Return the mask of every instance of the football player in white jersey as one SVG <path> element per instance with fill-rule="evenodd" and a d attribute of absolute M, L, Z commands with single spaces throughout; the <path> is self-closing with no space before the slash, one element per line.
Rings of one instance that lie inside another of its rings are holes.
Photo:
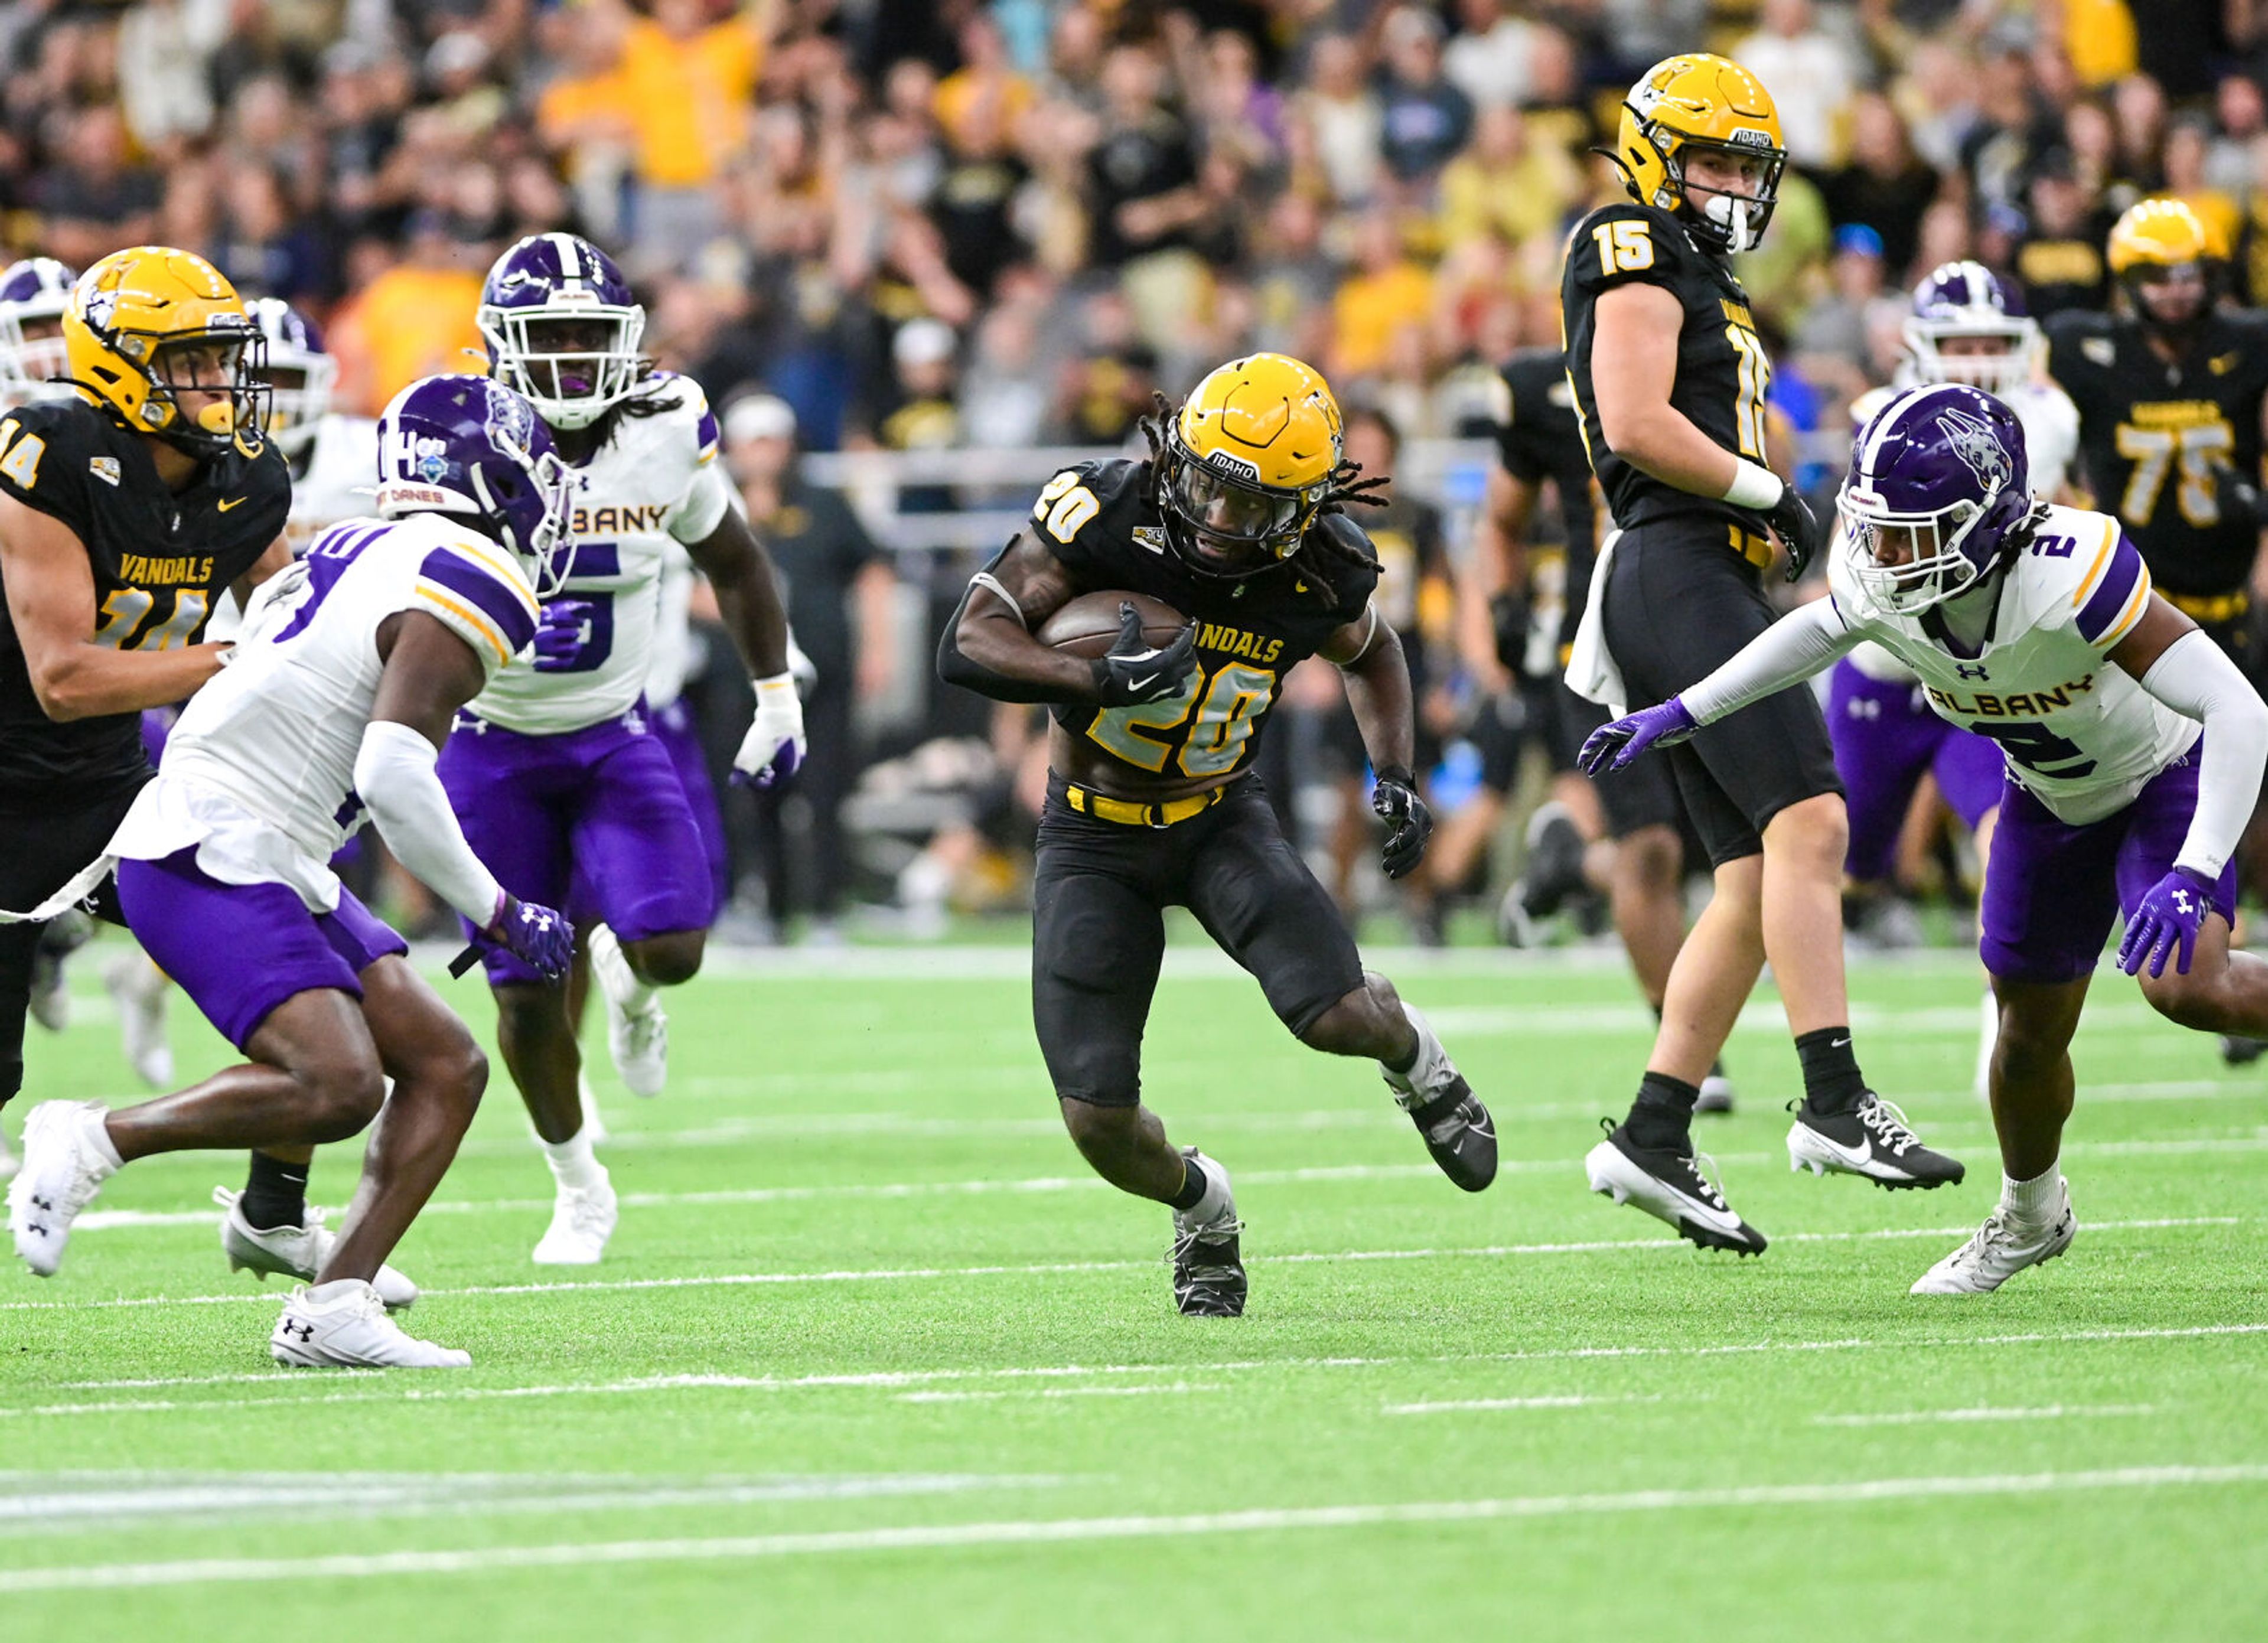
<path fill-rule="evenodd" d="M 1970 830 L 1980 863 L 1987 858 L 2002 779 L 1999 748 L 1933 714 L 1915 674 L 1882 646 L 1867 642 L 1837 662 L 1830 675 L 1827 717 L 1851 827 L 1845 872 L 1861 895 L 1885 885 L 1916 787 L 1926 771 L 1933 774 L 1947 804 Z M 1965 381 L 1995 394 L 2016 414 L 2023 432 L 2033 492 L 2050 500 L 2064 500 L 2078 447 L 2079 412 L 2061 389 L 2038 378 L 2043 346 L 2039 328 L 1996 276 L 1980 263 L 1964 261 L 1942 263 L 1918 285 L 1904 330 L 1907 350 L 1892 386 L 1862 394 L 1852 406 L 1855 425 L 1864 427 L 1898 392 L 1918 384 Z M 1998 1011 L 1988 988 L 1984 993 L 1974 1086 L 1985 1094 Z"/>
<path fill-rule="evenodd" d="M 2161 1014 L 2198 1031 L 2268 1035 L 2268 961 L 2228 946 L 2237 878 L 2231 859 L 2268 768 L 2268 706 L 2213 640 L 2155 591 L 2141 555 L 2113 516 L 2039 503 L 2029 491 L 2024 434 L 2009 408 L 1973 387 L 1941 384 L 1902 392 L 1862 431 L 1841 496 L 1844 536 L 1830 568 L 1832 595 L 1788 615 L 1695 687 L 1595 733 L 1583 756 L 1591 768 L 1624 763 L 1819 671 L 1863 641 L 1879 642 L 1916 671 L 1936 713 L 1999 745 L 2007 773 L 1983 901 L 1981 953 L 1999 1004 L 1990 1092 L 2005 1170 L 2002 1199 L 1979 1232 L 1914 1283 L 1917 1294 L 1980 1293 L 2068 1248 L 2076 1226 L 2058 1157 L 2074 1087 L 2067 1050 L 2106 937 L 2122 911 L 2127 925 L 2117 961 Z M 1790 1135 L 1791 1167 L 1831 1168 Z"/>
<path fill-rule="evenodd" d="M 152 956 L 248 1059 L 188 1089 L 116 1112 L 96 1101 L 48 1101 L 28 1117 L 25 1164 L 8 1197 L 15 1249 L 37 1274 L 58 1269 L 73 1220 L 122 1163 L 155 1153 L 217 1147 L 304 1146 L 349 1138 L 378 1119 L 357 1199 L 337 1239 L 310 1227 L 319 1259 L 313 1287 L 294 1292 L 270 1339 L 277 1362 L 303 1366 L 467 1367 L 469 1356 L 409 1337 L 390 1320 L 378 1284 L 389 1255 L 443 1175 L 479 1102 L 487 1065 L 469 1032 L 406 961 L 407 945 L 341 886 L 326 862 L 366 817 L 404 865 L 534 974 L 563 976 L 573 946 L 564 916 L 509 895 L 464 839 L 434 772 L 455 713 L 526 646 L 539 621 L 538 590 L 552 582 L 572 479 L 526 402 L 486 377 L 442 376 L 406 387 L 384 413 L 379 517 L 342 524 L 254 596 L 230 668 L 191 700 L 169 741 L 161 772 L 141 791 L 107 849 L 128 922 Z"/>
<path fill-rule="evenodd" d="M 572 513 L 572 566 L 537 627 L 534 667 L 506 674 L 471 704 L 441 764 L 441 777 L 475 848 L 500 864 L 513 893 L 569 910 L 588 926 L 592 970 L 606 997 L 616 1067 L 635 1094 L 655 1094 L 666 1078 L 665 1020 L 654 992 L 696 974 L 716 909 L 711 874 L 697 827 L 644 704 L 667 556 L 680 543 L 715 590 L 723 623 L 750 672 L 758 707 L 734 763 L 739 775 L 761 785 L 792 774 L 804 749 L 801 710 L 789 668 L 781 592 L 774 570 L 732 500 L 717 454 L 718 427 L 697 384 L 650 365 L 638 352 L 645 313 L 606 254 L 570 233 L 523 238 L 490 268 L 477 316 L 496 377 L 527 398 L 585 483 Z M 486 970 L 497 1003 L 499 1045 L 556 1175 L 555 1216 L 534 1254 L 539 1264 L 589 1264 L 600 1259 L 616 1219 L 615 1197 L 594 1152 L 578 1091 L 580 1057 L 565 991 L 547 986 L 510 954 L 490 950 Z"/>

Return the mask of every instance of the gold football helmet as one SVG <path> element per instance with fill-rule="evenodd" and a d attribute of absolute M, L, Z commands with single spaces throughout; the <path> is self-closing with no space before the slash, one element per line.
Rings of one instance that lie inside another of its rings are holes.
<path fill-rule="evenodd" d="M 2107 263 L 2145 326 L 2168 333 L 2183 333 L 2199 324 L 2212 307 L 2213 237 L 2198 213 L 2187 203 L 2176 198 L 2152 198 L 2139 202 L 2119 217 L 2108 239 Z"/>
<path fill-rule="evenodd" d="M 75 285 L 63 323 L 70 377 L 79 390 L 136 431 L 152 434 L 201 459 L 217 456 L 239 441 L 255 450 L 261 437 L 261 409 L 265 397 L 262 337 L 229 281 L 202 256 L 172 247 L 144 246 L 113 253 L 91 267 Z M 177 397 L 183 392 L 226 394 L 190 415 Z"/>
<path fill-rule="evenodd" d="M 1320 372 L 1281 353 L 1257 353 L 1228 362 L 1209 373 L 1164 424 L 1157 461 L 1156 494 L 1169 542 L 1190 569 L 1203 575 L 1239 579 L 1291 558 L 1327 500 L 1342 464 L 1342 417 L 1337 403 Z"/>
<path fill-rule="evenodd" d="M 1623 104 L 1616 140 L 1609 157 L 1624 173 L 1627 188 L 1639 203 L 1677 213 L 1698 238 L 1720 249 L 1740 253 L 1758 245 L 1774 209 L 1787 153 L 1775 102 L 1759 80 L 1739 64 L 1719 55 L 1684 54 L 1660 62 L 1638 81 Z M 1763 162 L 1764 169 L 1752 195 L 1745 197 L 1694 186 L 1687 177 L 1687 161 L 1699 151 L 1717 151 L 1730 158 Z"/>

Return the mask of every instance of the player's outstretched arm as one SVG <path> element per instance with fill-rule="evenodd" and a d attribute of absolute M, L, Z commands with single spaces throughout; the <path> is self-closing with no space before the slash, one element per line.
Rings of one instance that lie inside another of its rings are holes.
<path fill-rule="evenodd" d="M 940 640 L 937 666 L 941 679 L 998 701 L 1015 703 L 1095 703 L 1101 698 L 1094 663 L 1040 644 L 1035 634 L 1079 591 L 1060 560 L 1029 536 L 1020 534 L 973 579 Z"/>
<path fill-rule="evenodd" d="M 218 671 L 228 646 L 210 643 L 164 650 L 132 651 L 98 643 L 93 577 L 83 542 L 69 526 L 10 497 L 0 495 L 0 581 L 36 698 L 47 718 L 58 722 L 134 711 L 183 701 Z"/>
<path fill-rule="evenodd" d="M 1863 635 L 1845 626 L 1832 600 L 1820 599 L 1801 607 L 1775 623 L 1712 673 L 1667 702 L 1617 720 L 1592 733 L 1577 757 L 1579 764 L 1588 775 L 1624 767 L 1651 747 L 1669 745 L 1754 702 L 1811 677 L 1857 646 Z"/>
<path fill-rule="evenodd" d="M 780 577 L 740 510 L 727 506 L 711 533 L 686 545 L 688 553 L 713 590 L 719 616 L 749 673 L 757 704 L 753 723 L 733 760 L 734 780 L 762 789 L 792 777 L 804 761 L 806 746 L 800 697 L 790 663 L 791 644 Z"/>
<path fill-rule="evenodd" d="M 1388 878 L 1400 879 L 1418 866 L 1433 826 L 1430 811 L 1418 791 L 1415 771 L 1414 694 L 1399 637 L 1372 604 L 1363 616 L 1335 631 L 1318 652 L 1340 667 L 1351 707 L 1376 778 L 1372 808 L 1390 827 L 1381 863 Z"/>

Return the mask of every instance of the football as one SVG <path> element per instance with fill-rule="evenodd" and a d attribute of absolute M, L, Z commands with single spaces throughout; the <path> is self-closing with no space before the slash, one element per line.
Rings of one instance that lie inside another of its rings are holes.
<path fill-rule="evenodd" d="M 1092 660 L 1107 654 L 1115 643 L 1122 623 L 1121 604 L 1131 603 L 1142 616 L 1144 637 L 1151 646 L 1161 647 L 1170 643 L 1188 623 L 1188 618 L 1162 601 L 1139 593 L 1105 591 L 1079 596 L 1057 610 L 1042 626 L 1037 636 L 1042 644 Z"/>

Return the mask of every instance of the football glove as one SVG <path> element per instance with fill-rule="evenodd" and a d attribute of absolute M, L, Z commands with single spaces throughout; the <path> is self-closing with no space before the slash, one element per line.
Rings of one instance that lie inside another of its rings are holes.
<path fill-rule="evenodd" d="M 1495 653 L 1499 663 L 1513 674 L 1519 677 L 1524 671 L 1531 611 L 1526 597 L 1515 591 L 1505 588 L 1490 596 L 1489 603 Z"/>
<path fill-rule="evenodd" d="M 575 934 L 572 924 L 557 910 L 538 904 L 524 903 L 506 891 L 500 900 L 497 915 L 483 935 L 553 982 L 564 978 L 574 957 Z"/>
<path fill-rule="evenodd" d="M 807 746 L 800 700 L 792 672 L 755 681 L 757 705 L 753 723 L 733 760 L 733 783 L 766 790 L 792 777 L 803 763 Z"/>
<path fill-rule="evenodd" d="M 569 597 L 553 600 L 542 606 L 532 643 L 538 667 L 547 671 L 570 671 L 588 641 L 589 626 L 596 611 L 593 600 Z"/>
<path fill-rule="evenodd" d="M 1194 624 L 1184 627 L 1165 647 L 1150 646 L 1144 637 L 1142 618 L 1130 601 L 1120 604 L 1122 625 L 1108 653 L 1092 663 L 1096 702 L 1108 709 L 1160 701 L 1177 693 L 1196 667 Z"/>
<path fill-rule="evenodd" d="M 2140 975 L 2146 962 L 2151 977 L 2161 976 L 2169 956 L 2174 957 L 2176 974 L 2187 974 L 2205 918 L 2215 910 L 2216 885 L 2193 869 L 2176 867 L 2150 889 L 2130 917 L 2117 959 L 2120 969 L 2132 976 Z"/>
<path fill-rule="evenodd" d="M 1381 868 L 1389 879 L 1399 880 L 1414 869 L 1421 860 L 1433 826 L 1431 811 L 1414 787 L 1414 774 L 1404 767 L 1388 767 L 1379 771 L 1371 800 L 1373 812 L 1390 827 L 1381 854 Z"/>
<path fill-rule="evenodd" d="M 2245 478 L 2238 469 L 2223 460 L 2213 462 L 2214 503 L 2220 519 L 2232 527 L 2257 531 L 2268 522 L 2264 516 L 2257 486 Z"/>
<path fill-rule="evenodd" d="M 1587 774 L 1594 777 L 1626 767 L 1651 747 L 1673 745 L 1690 739 L 1700 726 L 1678 697 L 1673 696 L 1670 700 L 1611 722 L 1591 733 L 1578 754 L 1577 764 Z"/>
<path fill-rule="evenodd" d="M 1764 515 L 1767 523 L 1784 545 L 1786 559 L 1785 579 L 1792 583 L 1800 579 L 1813 560 L 1822 541 L 1822 530 L 1814 512 L 1792 483 L 1785 485 L 1780 497 Z"/>

